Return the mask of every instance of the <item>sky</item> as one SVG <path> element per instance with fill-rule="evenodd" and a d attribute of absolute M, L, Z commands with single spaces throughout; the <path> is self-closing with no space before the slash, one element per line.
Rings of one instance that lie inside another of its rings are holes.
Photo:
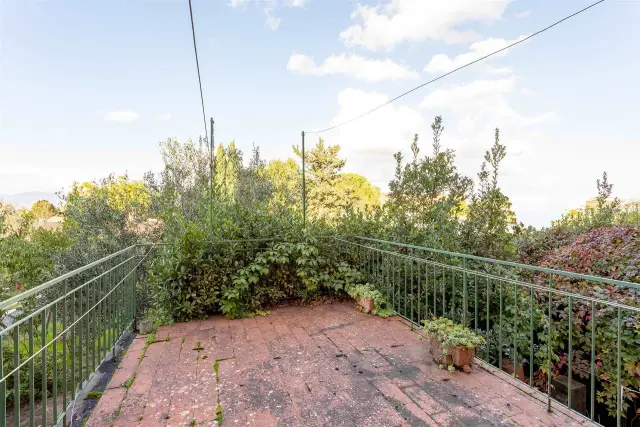
<path fill-rule="evenodd" d="M 456 163 L 461 171 L 474 179 L 497 126 L 508 151 L 500 175 L 500 186 L 510 198 L 519 221 L 540 227 L 596 195 L 596 181 L 606 169 L 618 198 L 640 199 L 640 120 L 636 119 L 640 87 L 637 80 L 640 68 L 640 0 L 607 0 L 601 4 L 501 54 L 439 80 L 363 118 L 321 135 L 328 144 L 340 144 L 348 171 L 362 174 L 386 191 L 394 169 L 393 152 L 407 152 L 416 132 L 424 155 L 430 152 L 432 118 L 441 114 L 444 124 L 443 146 L 456 151 Z M 391 0 L 364 1 L 336 0 L 192 0 L 206 114 L 215 119 L 215 141 L 226 144 L 232 140 L 247 154 L 255 143 L 266 159 L 293 157 L 291 146 L 300 143 L 301 131 L 316 131 L 341 123 L 443 73 L 530 34 L 592 3 L 584 0 Z M 98 178 L 113 172 L 139 179 L 145 171 L 161 169 L 158 142 L 169 137 L 196 139 L 204 133 L 187 0 L 0 0 L 0 194 L 64 190 L 74 182 Z M 319 135 L 308 134 L 307 145 L 315 144 Z"/>

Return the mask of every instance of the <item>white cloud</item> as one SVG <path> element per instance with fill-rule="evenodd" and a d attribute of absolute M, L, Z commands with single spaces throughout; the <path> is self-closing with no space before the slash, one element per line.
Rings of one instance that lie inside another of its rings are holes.
<path fill-rule="evenodd" d="M 446 87 L 428 94 L 420 104 L 421 110 L 399 104 L 391 104 L 346 125 L 322 134 L 328 144 L 339 144 L 342 148 L 341 153 L 347 160 L 346 170 L 362 174 L 386 191 L 394 173 L 393 152 L 401 151 L 409 159 L 409 148 L 414 134 L 419 133 L 419 146 L 423 155 L 431 152 L 431 132 L 429 125 L 435 115 L 443 115 L 445 130 L 442 141 L 443 148 L 451 148 L 457 151 L 456 163 L 462 173 L 475 179 L 485 151 L 491 147 L 496 126 L 500 128 L 502 141 L 507 147 L 507 156 L 501 170 L 500 185 L 513 202 L 519 218 L 535 225 L 542 225 L 559 216 L 563 210 L 579 205 L 591 195 L 592 179 L 571 198 L 566 197 L 577 170 L 582 168 L 581 164 L 569 165 L 563 160 L 554 160 L 553 166 L 549 162 L 549 153 L 553 152 L 557 140 L 544 135 L 539 131 L 542 124 L 555 118 L 554 112 L 542 112 L 534 114 L 523 114 L 515 109 L 510 100 L 522 96 L 515 77 L 477 80 L 465 84 Z M 346 88 L 338 94 L 338 111 L 329 126 L 342 123 L 390 100 L 386 94 Z M 586 171 L 582 171 L 580 177 L 588 177 Z M 557 191 L 558 180 L 563 191 Z M 609 163 L 614 163 L 612 155 Z"/>
<path fill-rule="evenodd" d="M 325 59 L 321 65 L 317 66 L 313 58 L 305 55 L 297 54 L 293 54 L 290 58 L 286 68 L 290 71 L 297 72 L 303 74 L 320 76 L 332 74 L 344 74 L 369 82 L 378 82 L 386 80 L 415 79 L 419 77 L 418 73 L 401 64 L 396 63 L 390 59 L 380 60 L 369 59 L 353 54 L 349 54 L 333 55 Z"/>
<path fill-rule="evenodd" d="M 162 115 L 157 118 L 161 121 L 169 121 L 171 118 L 171 114 L 169 113 L 167 113 Z"/>
<path fill-rule="evenodd" d="M 428 128 L 421 114 L 408 106 L 389 104 L 362 118 L 349 124 L 328 132 L 321 136 L 330 144 L 339 144 L 341 148 L 341 155 L 347 159 L 346 170 L 362 174 L 367 177 L 375 184 L 385 189 L 393 173 L 394 165 L 392 156 L 394 152 L 407 150 L 415 133 L 424 134 Z M 338 93 L 338 112 L 330 123 L 331 126 L 344 122 L 389 100 L 388 96 L 382 93 L 370 92 L 349 88 Z"/>
<path fill-rule="evenodd" d="M 277 6 L 296 7 L 303 7 L 310 0 L 229 0 L 229 6 L 233 8 L 244 7 L 252 3 L 257 6 L 258 5 L 267 5 L 272 8 Z"/>
<path fill-rule="evenodd" d="M 425 67 L 424 71 L 431 73 L 445 73 L 478 59 L 490 53 L 503 48 L 515 42 L 522 40 L 528 36 L 521 36 L 517 39 L 513 40 L 507 40 L 500 38 L 490 38 L 471 44 L 470 51 L 456 56 L 452 59 L 447 54 L 437 54 L 432 57 L 430 61 Z M 508 53 L 508 49 L 494 55 L 494 57 L 504 56 Z"/>
<path fill-rule="evenodd" d="M 477 80 L 470 83 L 454 86 L 449 88 L 436 90 L 425 97 L 419 106 L 426 108 L 452 111 L 464 117 L 468 120 L 478 120 L 482 117 L 491 118 L 495 123 L 494 127 L 507 126 L 527 126 L 555 119 L 555 113 L 549 112 L 529 117 L 518 114 L 509 104 L 506 95 L 514 91 L 516 84 L 515 78 L 511 77 L 506 79 L 488 80 Z"/>
<path fill-rule="evenodd" d="M 518 19 L 522 19 L 526 18 L 530 16 L 531 12 L 530 10 L 526 10 L 521 12 L 516 12 L 514 13 L 514 17 Z"/>
<path fill-rule="evenodd" d="M 270 28 L 272 30 L 276 30 L 278 27 L 281 21 L 282 20 L 271 15 L 271 13 L 272 9 L 268 8 L 264 8 L 264 13 L 266 17 L 266 23 L 265 21 L 266 26 Z"/>
<path fill-rule="evenodd" d="M 105 117 L 105 120 L 109 121 L 128 122 L 132 122 L 138 120 L 139 116 L 138 112 L 130 111 L 115 111 L 113 112 L 108 112 Z"/>
<path fill-rule="evenodd" d="M 390 50 L 400 43 L 412 41 L 421 41 L 427 39 L 452 43 L 468 42 L 477 38 L 476 33 L 470 30 L 459 29 L 460 26 L 474 22 L 491 22 L 500 18 L 510 0 L 479 1 L 475 0 L 389 0 L 382 5 L 370 6 L 359 4 L 352 15 L 352 19 L 359 21 L 349 27 L 340 34 L 340 39 L 348 46 L 358 46 L 374 51 L 380 49 Z"/>

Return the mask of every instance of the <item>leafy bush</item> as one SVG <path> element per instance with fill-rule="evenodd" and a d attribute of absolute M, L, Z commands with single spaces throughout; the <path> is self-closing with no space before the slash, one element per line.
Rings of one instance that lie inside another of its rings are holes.
<path fill-rule="evenodd" d="M 347 286 L 346 291 L 348 295 L 355 299 L 364 298 L 370 299 L 374 301 L 374 309 L 373 314 L 384 318 L 395 314 L 394 310 L 390 308 L 386 299 L 383 295 L 374 285 L 367 283 L 363 284 Z"/>
<path fill-rule="evenodd" d="M 569 308 L 567 299 L 558 297 L 553 300 L 554 333 L 553 342 L 554 375 L 561 375 L 568 370 L 567 360 L 570 356 L 573 361 L 574 374 L 586 379 L 591 361 L 591 329 L 595 321 L 596 351 L 597 401 L 605 404 L 611 416 L 615 415 L 617 404 L 616 400 L 617 352 L 610 350 L 617 348 L 618 310 L 614 307 L 596 303 L 596 311 L 592 312 L 591 303 L 575 297 L 572 304 L 572 325 L 567 324 Z M 541 261 L 541 266 L 636 283 L 640 283 L 640 228 L 629 226 L 599 227 L 579 235 L 569 244 L 547 252 Z M 640 372 L 637 367 L 640 356 L 640 317 L 637 313 L 622 309 L 622 368 L 621 376 L 622 386 L 637 391 L 640 387 Z M 554 287 L 563 290 L 636 307 L 640 306 L 640 290 L 562 276 L 554 276 Z M 627 410 L 635 395 L 631 392 L 624 392 L 626 397 L 623 401 L 623 411 Z M 568 341 L 569 327 L 573 328 L 573 354 L 568 354 Z M 540 366 L 546 366 L 546 348 L 541 354 Z M 546 283 L 547 277 L 536 277 L 537 283 Z M 546 370 L 541 377 L 543 384 Z"/>
<path fill-rule="evenodd" d="M 456 324 L 451 320 L 447 318 L 435 318 L 431 320 L 423 320 L 424 329 L 430 339 L 434 339 L 443 346 L 444 352 L 448 348 L 452 348 L 462 346 L 472 349 L 485 342 L 484 338 L 460 324 Z"/>

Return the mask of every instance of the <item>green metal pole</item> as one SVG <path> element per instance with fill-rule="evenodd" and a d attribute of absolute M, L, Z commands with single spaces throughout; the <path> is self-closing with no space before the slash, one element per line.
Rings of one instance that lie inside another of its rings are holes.
<path fill-rule="evenodd" d="M 301 132 L 302 142 L 302 198 L 303 220 L 303 226 L 306 230 L 306 188 L 305 169 L 306 165 L 305 164 L 305 132 L 303 131 Z"/>
<path fill-rule="evenodd" d="M 210 118 L 210 169 L 209 173 L 210 177 L 209 202 L 209 223 L 210 239 L 213 235 L 213 210 L 212 206 L 213 202 L 213 184 L 214 164 L 215 160 L 214 153 L 214 122 L 213 118 Z"/>

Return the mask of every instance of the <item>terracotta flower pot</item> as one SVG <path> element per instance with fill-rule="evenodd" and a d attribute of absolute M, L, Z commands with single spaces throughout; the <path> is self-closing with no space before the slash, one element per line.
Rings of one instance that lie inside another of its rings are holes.
<path fill-rule="evenodd" d="M 451 365 L 462 369 L 466 372 L 470 372 L 470 368 L 473 363 L 475 352 L 475 348 L 471 349 L 465 346 L 450 347 L 446 349 L 446 355 L 442 345 L 437 340 L 432 338 L 430 341 L 430 349 L 434 362 L 447 368 Z"/>
<path fill-rule="evenodd" d="M 453 363 L 455 367 L 466 369 L 465 367 L 469 368 L 473 362 L 475 352 L 475 348 L 469 348 L 465 346 L 458 346 L 448 350 L 452 357 Z"/>
<path fill-rule="evenodd" d="M 362 297 L 357 301 L 362 308 L 365 313 L 369 313 L 373 311 L 375 307 L 374 308 L 374 303 L 373 299 Z"/>

